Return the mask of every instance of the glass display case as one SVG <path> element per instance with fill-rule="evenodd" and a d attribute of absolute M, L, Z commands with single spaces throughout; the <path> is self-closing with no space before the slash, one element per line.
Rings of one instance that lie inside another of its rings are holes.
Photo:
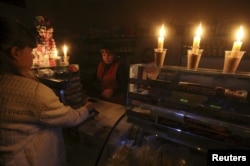
<path fill-rule="evenodd" d="M 234 74 L 228 74 L 224 73 L 220 70 L 203 69 L 193 70 L 187 70 L 186 67 L 169 66 L 157 67 L 153 65 L 134 64 L 130 66 L 130 75 L 126 109 L 126 115 L 117 122 L 109 136 L 98 160 L 97 165 L 176 165 L 207 165 L 207 154 L 208 150 L 238 149 L 250 149 L 250 111 L 249 113 L 250 99 L 249 95 L 250 89 L 250 73 L 242 72 L 238 72 Z"/>

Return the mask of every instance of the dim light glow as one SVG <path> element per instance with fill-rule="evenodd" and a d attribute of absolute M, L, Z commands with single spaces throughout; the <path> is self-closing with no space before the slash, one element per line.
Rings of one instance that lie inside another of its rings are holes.
<path fill-rule="evenodd" d="M 242 44 L 241 38 L 242 40 L 243 36 L 244 33 L 243 32 L 243 28 L 241 25 L 240 27 L 236 34 L 236 40 L 233 45 L 232 50 L 233 51 L 240 51 Z"/>
<path fill-rule="evenodd" d="M 63 50 L 64 56 L 67 56 L 68 48 L 65 44 L 63 47 Z"/>
<path fill-rule="evenodd" d="M 159 36 L 161 37 L 164 37 L 165 35 L 165 29 L 163 24 L 159 32 Z"/>
<path fill-rule="evenodd" d="M 241 40 L 243 37 L 244 32 L 243 31 L 243 27 L 241 25 L 238 31 L 237 30 L 236 37 L 237 41 L 241 41 Z"/>
<path fill-rule="evenodd" d="M 164 43 L 165 29 L 163 24 L 159 32 L 158 44 L 158 48 L 159 50 L 163 50 Z"/>
<path fill-rule="evenodd" d="M 201 22 L 200 24 L 196 31 L 196 36 L 194 37 L 193 44 L 193 48 L 196 49 L 200 47 L 200 43 L 202 31 L 202 27 Z"/>
<path fill-rule="evenodd" d="M 200 22 L 199 26 L 196 31 L 196 36 L 199 36 L 200 37 L 202 33 L 202 26 Z"/>

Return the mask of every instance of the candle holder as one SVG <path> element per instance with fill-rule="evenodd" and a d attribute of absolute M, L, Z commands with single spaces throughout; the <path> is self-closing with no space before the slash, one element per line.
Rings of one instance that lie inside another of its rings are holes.
<path fill-rule="evenodd" d="M 233 73 L 231 74 L 235 73 L 242 58 L 245 52 L 246 51 L 225 51 L 225 56 L 224 60 L 223 73 Z"/>
<path fill-rule="evenodd" d="M 203 53 L 203 49 L 198 49 L 194 51 L 195 50 L 189 49 L 187 51 L 187 69 L 192 70 L 197 70 L 198 68 L 198 67 L 202 53 Z"/>
<path fill-rule="evenodd" d="M 158 66 L 163 66 L 164 65 L 165 55 L 166 55 L 167 49 L 154 49 L 155 61 L 155 65 Z"/>

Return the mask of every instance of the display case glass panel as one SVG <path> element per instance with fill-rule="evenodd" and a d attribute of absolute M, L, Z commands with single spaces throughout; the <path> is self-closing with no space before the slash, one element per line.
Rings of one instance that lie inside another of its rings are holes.
<path fill-rule="evenodd" d="M 102 155 L 101 162 L 105 162 L 109 165 L 116 165 L 114 164 L 127 165 L 134 163 L 141 164 L 145 162 L 151 165 L 164 165 L 170 161 L 178 165 L 206 165 L 206 158 L 209 150 L 250 149 L 250 111 L 249 113 L 250 99 L 249 95 L 250 89 L 250 73 L 242 72 L 238 72 L 234 74 L 223 74 L 221 70 L 207 69 L 189 70 L 185 67 L 169 66 L 160 67 L 153 65 L 135 64 L 130 66 L 130 73 L 126 109 L 126 115 L 114 128 L 117 132 L 112 132 L 104 149 L 106 155 Z"/>

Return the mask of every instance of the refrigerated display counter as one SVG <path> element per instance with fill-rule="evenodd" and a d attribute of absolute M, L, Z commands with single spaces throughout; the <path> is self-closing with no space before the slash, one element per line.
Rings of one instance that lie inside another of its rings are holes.
<path fill-rule="evenodd" d="M 120 118 L 113 128 L 107 139 L 98 159 L 96 165 L 122 166 L 129 165 L 154 165 L 158 166 L 163 165 L 207 165 L 207 154 L 209 150 L 221 150 L 225 149 L 250 150 L 250 94 L 250 73 L 244 72 L 238 72 L 234 74 L 230 74 L 224 73 L 220 70 L 209 69 L 187 70 L 186 67 L 170 66 L 157 67 L 153 65 L 138 64 L 134 64 L 130 66 L 130 74 L 126 107 L 126 114 Z"/>

